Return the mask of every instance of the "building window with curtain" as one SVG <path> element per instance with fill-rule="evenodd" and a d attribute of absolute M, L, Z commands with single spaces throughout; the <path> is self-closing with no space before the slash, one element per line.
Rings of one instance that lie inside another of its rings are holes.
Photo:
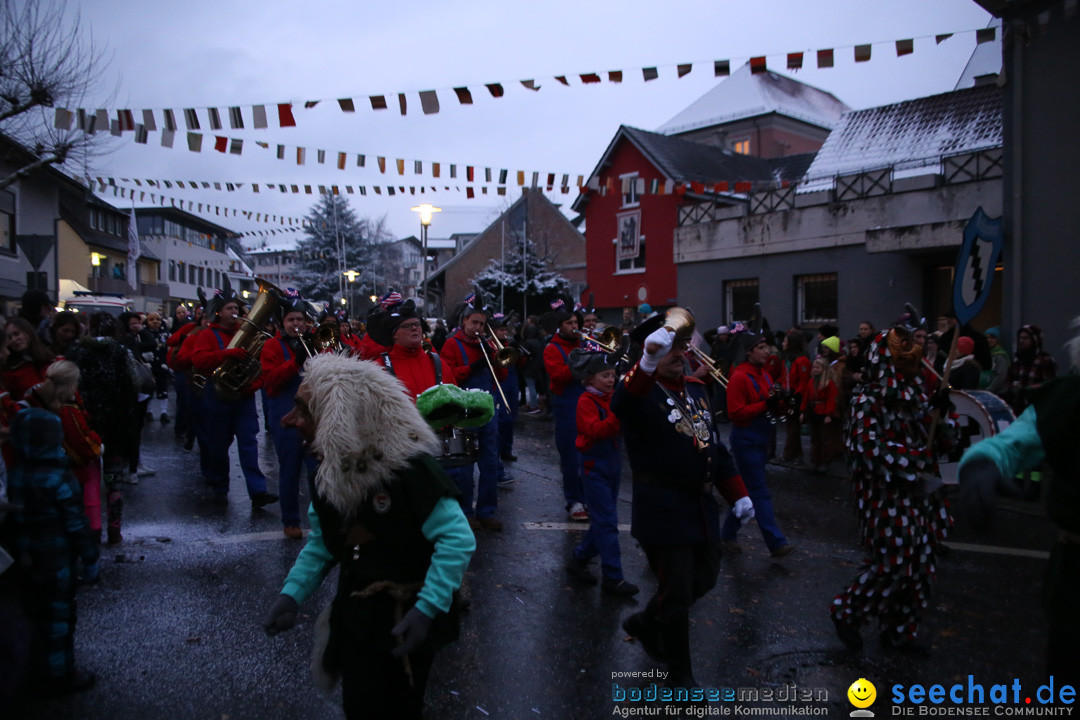
<path fill-rule="evenodd" d="M 739 321 L 747 321 L 754 313 L 754 305 L 760 301 L 759 288 L 759 280 L 755 278 L 729 280 L 724 282 L 725 316 L 727 325 Z"/>
<path fill-rule="evenodd" d="M 838 315 L 838 277 L 836 273 L 818 274 L 796 276 L 797 314 L 799 325 L 817 325 L 825 323 L 836 323 Z"/>

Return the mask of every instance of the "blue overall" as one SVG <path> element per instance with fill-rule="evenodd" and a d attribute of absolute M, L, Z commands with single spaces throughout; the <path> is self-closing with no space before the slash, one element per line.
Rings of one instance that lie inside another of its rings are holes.
<path fill-rule="evenodd" d="M 577 433 L 576 422 L 576 411 L 579 398 L 584 391 L 584 386 L 576 380 L 567 384 L 561 395 L 552 392 L 552 412 L 554 420 L 556 445 L 560 458 L 560 469 L 562 474 L 564 496 L 567 510 L 575 503 L 586 504 L 580 469 L 580 456 L 575 445 Z M 565 362 L 569 363 L 567 354 L 560 346 L 556 345 Z"/>
<path fill-rule="evenodd" d="M 574 557 L 586 562 L 596 555 L 600 556 L 603 577 L 616 581 L 623 580 L 618 532 L 617 502 L 621 475 L 621 456 L 617 437 L 597 441 L 588 451 L 579 453 L 581 460 L 581 474 L 585 498 L 589 511 L 589 527 L 582 541 L 574 550 Z M 610 413 L 596 402 L 601 421 Z"/>
<path fill-rule="evenodd" d="M 772 551 L 788 543 L 775 519 L 771 493 L 766 483 L 766 469 L 774 428 L 764 413 L 753 419 L 747 427 L 733 425 L 729 437 L 731 451 L 755 511 L 755 518 L 768 549 Z M 733 509 L 728 509 L 721 533 L 721 539 L 733 541 L 743 523 L 735 516 Z M 767 399 L 768 395 L 751 375 L 750 380 L 761 399 Z"/>
<path fill-rule="evenodd" d="M 510 407 L 504 407 L 500 400 L 497 404 L 498 430 L 500 443 L 499 450 L 500 456 L 508 456 L 513 455 L 514 425 L 518 410 L 520 392 L 518 374 L 516 366 L 512 365 L 508 368 L 507 377 L 500 384 L 502 390 Z"/>
<path fill-rule="evenodd" d="M 174 370 L 173 385 L 176 396 L 174 427 L 174 434 L 176 438 L 186 437 L 189 426 L 192 421 L 189 399 L 188 382 L 188 373 Z"/>
<path fill-rule="evenodd" d="M 500 469 L 498 425 L 498 412 L 490 421 L 483 426 L 473 429 L 477 436 L 479 477 L 476 494 L 475 518 L 493 518 L 497 506 Z M 453 479 L 461 494 L 459 501 L 466 517 L 474 517 L 473 498 L 473 463 L 461 467 L 447 469 L 447 473 Z M 493 394 L 496 406 L 502 405 L 502 401 L 494 387 L 493 375 L 484 363 L 484 367 L 472 373 L 461 387 L 469 389 L 481 389 Z M 462 341 L 455 339 L 464 362 L 468 364 L 469 360 Z"/>
<path fill-rule="evenodd" d="M 295 427 L 282 427 L 281 420 L 293 407 L 295 395 L 303 379 L 299 373 L 282 386 L 276 397 L 266 396 L 264 406 L 279 466 L 278 489 L 282 523 L 284 527 L 299 527 L 301 516 L 298 496 L 300 475 L 303 466 L 307 464 L 309 477 L 313 477 L 315 469 L 315 459 L 306 454 L 303 447 L 303 439 Z M 291 361 L 293 357 L 283 339 L 275 338 L 281 345 L 285 362 Z"/>
<path fill-rule="evenodd" d="M 226 401 L 218 398 L 212 382 L 208 380 L 202 400 L 203 426 L 200 447 L 204 436 L 206 441 L 206 467 L 204 471 L 215 493 L 225 495 L 229 489 L 229 449 L 235 436 L 237 442 L 239 458 L 249 496 L 267 491 L 266 479 L 258 464 L 258 421 L 254 396 L 249 394 L 236 401 Z M 223 339 L 217 330 L 209 328 L 214 334 L 220 350 L 226 348 Z"/>

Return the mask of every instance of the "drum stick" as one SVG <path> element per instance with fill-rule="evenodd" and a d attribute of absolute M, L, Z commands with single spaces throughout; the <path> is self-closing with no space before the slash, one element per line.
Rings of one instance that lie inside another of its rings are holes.
<path fill-rule="evenodd" d="M 951 370 L 951 364 L 955 356 L 960 330 L 959 324 L 953 328 L 954 332 L 951 340 L 950 347 L 941 381 L 941 388 L 947 390 L 949 387 L 948 383 Z M 940 410 L 935 408 L 932 413 L 932 421 L 927 442 L 927 449 L 929 455 L 932 452 L 936 430 L 940 417 Z"/>

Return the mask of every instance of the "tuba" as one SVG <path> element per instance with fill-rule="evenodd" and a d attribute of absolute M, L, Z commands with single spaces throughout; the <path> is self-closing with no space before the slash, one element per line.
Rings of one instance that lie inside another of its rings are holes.
<path fill-rule="evenodd" d="M 262 329 L 265 324 L 273 315 L 280 313 L 283 294 L 276 286 L 262 279 L 256 279 L 259 287 L 258 294 L 247 316 L 240 319 L 240 326 L 228 344 L 227 349 L 240 347 L 247 350 L 247 357 L 242 360 L 228 359 L 215 369 L 211 377 L 217 397 L 227 401 L 233 401 L 241 398 L 245 393 L 246 388 L 256 380 L 261 371 L 260 355 L 263 344 L 271 336 Z"/>

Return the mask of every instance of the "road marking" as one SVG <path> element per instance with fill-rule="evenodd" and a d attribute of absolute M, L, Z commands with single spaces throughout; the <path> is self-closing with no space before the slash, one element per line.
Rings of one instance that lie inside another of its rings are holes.
<path fill-rule="evenodd" d="M 232 535 L 228 535 L 207 539 L 206 542 L 210 544 L 236 544 L 255 541 L 290 541 L 283 534 L 281 530 Z"/>
<path fill-rule="evenodd" d="M 965 543 L 948 542 L 944 545 L 955 550 L 989 554 L 1005 555 L 1045 560 L 1050 557 L 1050 553 L 1046 551 L 1027 550 L 1023 549 Z"/>
<path fill-rule="evenodd" d="M 589 528 L 587 523 L 575 522 L 560 523 L 552 522 L 528 522 L 523 524 L 523 527 L 528 530 L 549 530 L 572 531 L 585 531 Z M 617 526 L 620 532 L 630 532 L 630 525 L 621 524 Z"/>

